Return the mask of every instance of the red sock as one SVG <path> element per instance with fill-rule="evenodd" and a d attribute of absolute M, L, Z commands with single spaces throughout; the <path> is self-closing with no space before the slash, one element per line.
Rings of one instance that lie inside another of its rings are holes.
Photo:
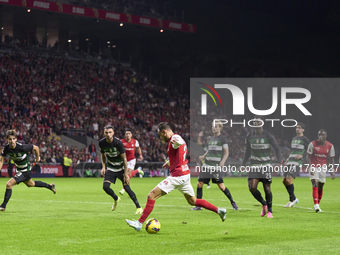
<path fill-rule="evenodd" d="M 318 202 L 320 205 L 321 198 L 322 200 L 323 190 L 318 189 Z"/>
<path fill-rule="evenodd" d="M 134 170 L 132 171 L 131 172 L 130 177 L 131 177 L 135 176 L 138 172 L 138 170 Z"/>
<path fill-rule="evenodd" d="M 318 195 L 318 188 L 317 187 L 313 187 L 313 196 L 314 204 L 318 204 L 318 200 L 319 196 Z"/>
<path fill-rule="evenodd" d="M 140 223 L 144 223 L 147 218 L 152 211 L 154 207 L 155 201 L 156 200 L 147 199 L 147 203 L 139 220 Z"/>
<path fill-rule="evenodd" d="M 212 211 L 217 213 L 218 212 L 218 208 L 207 201 L 203 199 L 196 199 L 196 204 L 194 205 L 198 207 L 202 207 L 204 208 Z"/>

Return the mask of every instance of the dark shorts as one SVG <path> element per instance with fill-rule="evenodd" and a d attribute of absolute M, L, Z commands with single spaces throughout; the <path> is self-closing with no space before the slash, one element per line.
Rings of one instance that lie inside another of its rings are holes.
<path fill-rule="evenodd" d="M 203 182 L 205 184 L 209 184 L 209 183 L 211 179 L 212 183 L 217 183 L 215 184 L 222 183 L 223 183 L 223 179 L 222 177 L 214 178 L 200 178 L 199 176 L 198 181 L 199 182 Z"/>
<path fill-rule="evenodd" d="M 12 178 L 15 179 L 16 183 L 18 184 L 22 182 L 29 181 L 31 178 L 31 171 L 24 172 L 20 172 L 18 171 L 16 175 Z"/>
<path fill-rule="evenodd" d="M 248 175 L 248 181 L 253 179 L 257 179 L 261 182 L 265 184 L 272 183 L 272 173 L 270 172 L 249 172 Z"/>
<path fill-rule="evenodd" d="M 114 184 L 115 184 L 117 177 L 124 185 L 124 170 L 118 172 L 114 172 L 109 170 L 107 170 L 105 174 L 104 181 L 108 181 Z"/>
<path fill-rule="evenodd" d="M 289 169 L 289 170 L 284 172 L 283 175 L 284 178 L 288 178 L 291 177 L 295 179 L 299 174 L 300 170 L 300 167 L 299 166 L 295 166 L 291 165 Z"/>

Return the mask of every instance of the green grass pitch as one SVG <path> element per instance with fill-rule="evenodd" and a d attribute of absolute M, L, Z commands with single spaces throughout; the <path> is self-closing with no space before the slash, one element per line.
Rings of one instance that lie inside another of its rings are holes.
<path fill-rule="evenodd" d="M 226 207 L 228 210 L 226 222 L 222 222 L 217 214 L 206 210 L 198 211 L 189 211 L 192 207 L 188 205 L 180 192 L 175 191 L 157 200 L 153 211 L 149 218 L 157 218 L 161 223 L 161 229 L 158 234 L 150 235 L 143 228 L 139 233 L 125 224 L 125 219 L 138 219 L 139 215 L 134 215 L 135 208 L 130 198 L 125 193 L 115 212 L 111 211 L 112 200 L 102 189 L 102 178 L 61 178 L 43 179 L 46 183 L 55 182 L 57 190 L 56 195 L 44 188 L 28 188 L 23 184 L 14 187 L 12 197 L 5 212 L 1 212 L 0 217 L 1 224 L 0 253 L 5 254 L 152 254 L 298 254 L 339 254 L 340 232 L 339 224 L 340 220 L 339 179 L 332 180 L 328 178 L 324 188 L 324 195 L 320 205 L 323 212 L 318 214 L 313 211 L 312 188 L 308 178 L 298 178 L 294 181 L 296 194 L 300 201 L 295 208 L 282 208 L 288 201 L 288 195 L 280 178 L 274 178 L 272 186 L 273 198 L 273 220 L 260 216 L 261 207 L 248 191 L 246 178 L 225 178 L 225 182 L 240 208 L 238 211 L 234 211 L 224 195 L 214 183 L 210 189 L 203 188 L 203 198 L 220 207 Z M 131 185 L 143 207 L 145 206 L 147 193 L 163 179 L 161 178 L 132 178 Z M 2 200 L 8 178 L 0 178 L 0 195 Z M 111 186 L 117 194 L 121 188 L 121 184 Z M 192 184 L 196 192 L 197 178 L 192 178 Z M 261 182 L 258 190 L 263 194 Z"/>

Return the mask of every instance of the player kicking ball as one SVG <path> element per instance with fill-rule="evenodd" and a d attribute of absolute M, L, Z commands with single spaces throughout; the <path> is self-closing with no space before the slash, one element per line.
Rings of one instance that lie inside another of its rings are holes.
<path fill-rule="evenodd" d="M 167 122 L 162 122 L 158 124 L 158 133 L 161 139 L 168 143 L 168 153 L 169 161 L 164 164 L 162 168 L 168 168 L 170 165 L 170 176 L 165 179 L 161 182 L 148 194 L 147 203 L 139 220 L 125 220 L 128 225 L 138 231 L 141 229 L 143 224 L 154 208 L 155 200 L 167 194 L 176 189 L 182 193 L 190 205 L 201 207 L 212 211 L 219 215 L 224 222 L 226 220 L 226 208 L 218 208 L 210 203 L 203 199 L 196 199 L 193 188 L 190 181 L 190 171 L 188 166 L 186 157 L 187 151 L 187 147 L 185 142 L 182 137 L 177 134 L 174 134 L 170 126 Z"/>
<path fill-rule="evenodd" d="M 12 190 L 13 186 L 22 182 L 28 187 L 42 187 L 46 188 L 50 190 L 56 195 L 56 189 L 54 183 L 50 184 L 40 181 L 33 181 L 31 178 L 31 165 L 30 167 L 28 152 L 34 152 L 36 160 L 36 163 L 40 161 L 39 147 L 35 145 L 23 144 L 17 142 L 17 134 L 15 130 L 6 130 L 6 137 L 8 144 L 6 144 L 2 152 L 0 160 L 0 169 L 2 168 L 6 155 L 9 155 L 10 159 L 13 160 L 16 166 L 17 174 L 7 182 L 6 186 L 6 190 L 3 203 L 0 206 L 0 211 L 5 211 L 12 194 Z"/>

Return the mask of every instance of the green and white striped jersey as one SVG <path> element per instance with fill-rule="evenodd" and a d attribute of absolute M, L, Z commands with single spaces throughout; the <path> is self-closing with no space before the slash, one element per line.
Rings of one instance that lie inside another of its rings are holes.
<path fill-rule="evenodd" d="M 119 138 L 114 137 L 112 142 L 108 143 L 105 138 L 101 139 L 99 142 L 100 151 L 105 154 L 107 161 L 107 170 L 113 171 L 114 172 L 118 172 L 124 170 L 123 157 L 122 159 L 121 154 L 125 153 L 125 149 L 122 142 L 118 139 Z"/>
<path fill-rule="evenodd" d="M 229 147 L 228 146 L 226 136 L 220 135 L 219 136 L 210 138 L 208 145 L 208 152 L 205 159 L 205 164 L 210 166 L 214 166 L 219 165 L 224 155 L 224 149 Z"/>
<path fill-rule="evenodd" d="M 30 171 L 31 169 L 31 165 L 30 167 L 28 152 L 32 152 L 33 148 L 33 145 L 29 144 L 22 144 L 17 142 L 16 145 L 15 149 L 10 148 L 9 144 L 6 144 L 2 152 L 1 156 L 4 157 L 7 155 L 13 160 L 16 166 L 16 170 L 22 172 Z"/>
<path fill-rule="evenodd" d="M 286 165 L 291 165 L 298 166 L 303 164 L 303 156 L 301 159 L 297 160 L 296 161 L 295 156 L 300 155 L 304 155 L 307 149 L 310 142 L 310 140 L 305 136 L 299 137 L 297 136 L 292 139 L 291 146 L 290 154 L 287 161 Z"/>
<path fill-rule="evenodd" d="M 281 163 L 281 153 L 278 145 L 273 135 L 264 129 L 260 135 L 253 131 L 247 135 L 246 140 L 247 149 L 246 147 L 246 155 L 244 160 L 243 165 L 245 164 L 245 160 L 248 160 L 250 153 L 250 166 L 267 166 L 271 165 L 271 145 L 275 149 L 277 158 L 279 163 Z"/>

